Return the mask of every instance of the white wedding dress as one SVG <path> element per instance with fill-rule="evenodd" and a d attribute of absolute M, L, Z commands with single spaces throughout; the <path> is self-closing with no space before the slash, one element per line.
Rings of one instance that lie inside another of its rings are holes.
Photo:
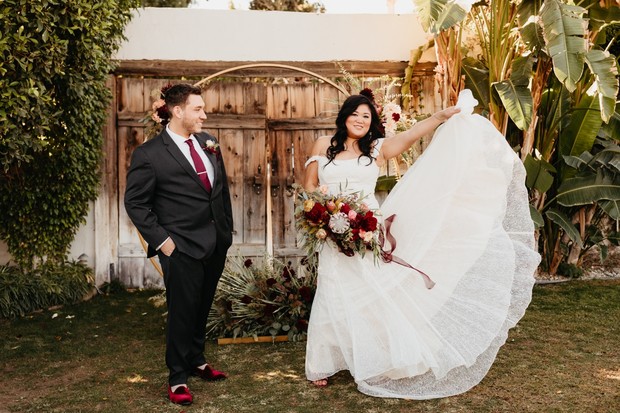
<path fill-rule="evenodd" d="M 312 381 L 329 377 L 342 370 L 349 370 L 361 392 L 372 396 L 414 399 L 430 399 L 462 393 L 479 383 L 489 370 L 510 329 L 523 315 L 531 299 L 534 274 L 541 257 L 534 249 L 533 224 L 530 217 L 523 164 L 504 138 L 486 119 L 472 113 L 476 102 L 468 90 L 459 97 L 460 112 L 438 128 L 429 147 L 392 190 L 380 209 L 384 218 L 396 214 L 391 231 L 398 243 L 393 254 L 426 273 L 436 284 L 429 290 L 418 272 L 397 263 L 376 263 L 372 255 L 347 257 L 330 244 L 326 244 L 319 255 L 318 281 L 309 324 L 306 360 L 306 376 Z M 368 195 L 367 201 L 373 209 L 380 207 L 373 195 L 379 167 L 367 158 L 329 161 L 320 155 L 307 161 L 319 163 L 319 184 L 328 186 L 331 192 L 360 191 Z"/>

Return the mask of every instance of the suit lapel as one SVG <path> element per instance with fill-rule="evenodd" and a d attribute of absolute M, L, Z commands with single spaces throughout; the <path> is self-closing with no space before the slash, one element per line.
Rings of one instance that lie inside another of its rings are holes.
<path fill-rule="evenodd" d="M 208 193 L 202 182 L 196 173 L 196 172 L 192 166 L 166 131 L 165 129 L 162 133 L 162 141 L 168 151 L 172 156 L 179 164 L 192 178 L 196 183 Z"/>

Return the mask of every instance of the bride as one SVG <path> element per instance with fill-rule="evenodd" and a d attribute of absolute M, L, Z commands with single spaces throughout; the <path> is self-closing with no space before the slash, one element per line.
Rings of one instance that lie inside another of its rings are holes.
<path fill-rule="evenodd" d="M 438 112 L 404 132 L 388 138 L 381 137 L 381 121 L 372 101 L 364 95 L 353 95 L 345 100 L 336 120 L 337 132 L 333 137 L 322 137 L 316 141 L 306 165 L 305 187 L 308 192 L 325 185 L 331 193 L 358 192 L 365 194 L 365 204 L 384 217 L 395 216 L 390 230 L 396 241 L 395 255 L 428 276 L 402 264 L 375 262 L 371 254 L 347 256 L 339 252 L 335 245 L 326 242 L 319 255 L 318 282 L 309 325 L 306 358 L 306 376 L 317 386 L 327 385 L 327 379 L 339 371 L 349 370 L 360 391 L 371 396 L 416 399 L 438 398 L 462 393 L 479 383 L 490 368 L 498 351 L 530 302 L 535 272 L 540 258 L 534 247 L 533 224 L 530 218 L 523 165 L 500 133 L 485 119 L 472 112 L 477 102 L 467 89 L 461 93 L 457 105 Z M 424 153 L 400 180 L 380 208 L 373 191 L 380 168 L 389 159 L 402 153 L 423 136 L 435 131 L 434 139 Z"/>

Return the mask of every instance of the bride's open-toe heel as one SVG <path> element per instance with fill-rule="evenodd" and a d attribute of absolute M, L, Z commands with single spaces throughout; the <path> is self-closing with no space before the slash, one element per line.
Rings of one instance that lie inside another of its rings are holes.
<path fill-rule="evenodd" d="M 311 381 L 312 384 L 317 387 L 326 387 L 328 384 L 328 379 L 326 378 L 322 379 L 316 380 L 315 381 Z"/>

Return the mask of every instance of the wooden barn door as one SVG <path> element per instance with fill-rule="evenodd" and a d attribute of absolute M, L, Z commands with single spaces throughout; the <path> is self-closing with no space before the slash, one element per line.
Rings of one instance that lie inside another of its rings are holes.
<path fill-rule="evenodd" d="M 320 136 L 333 134 L 337 111 L 342 97 L 336 89 L 329 85 L 316 83 L 297 83 L 286 85 L 270 85 L 268 89 L 268 138 L 269 158 L 271 169 L 271 214 L 273 234 L 273 254 L 282 257 L 294 257 L 301 253 L 296 244 L 296 234 L 293 216 L 294 208 L 294 194 L 292 188 L 293 183 L 303 184 L 304 166 L 314 141 Z"/>
<path fill-rule="evenodd" d="M 214 82 L 204 88 L 207 117 L 204 129 L 218 138 L 227 170 L 234 214 L 233 245 L 229 253 L 260 257 L 269 252 L 277 256 L 293 257 L 299 255 L 293 218 L 294 201 L 292 183 L 302 183 L 304 167 L 314 140 L 319 136 L 333 133 L 336 112 L 342 97 L 332 86 L 317 83 L 301 82 L 290 84 L 279 84 L 252 82 Z M 161 278 L 155 266 L 147 259 L 137 231 L 126 214 L 123 203 L 127 172 L 133 150 L 144 142 L 145 134 L 143 119 L 153 102 L 152 93 L 168 82 L 168 79 L 128 78 L 117 78 L 117 127 L 118 145 L 119 277 L 124 284 L 131 287 L 162 286 Z"/>

